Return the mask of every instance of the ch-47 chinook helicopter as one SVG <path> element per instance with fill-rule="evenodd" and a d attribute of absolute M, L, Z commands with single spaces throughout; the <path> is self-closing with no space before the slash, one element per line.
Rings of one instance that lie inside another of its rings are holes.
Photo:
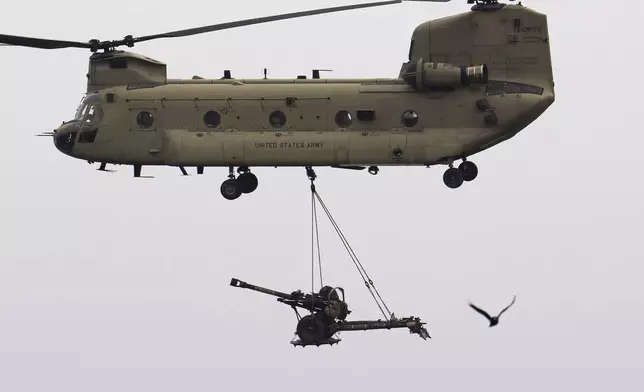
<path fill-rule="evenodd" d="M 115 48 L 153 39 L 178 37 L 304 16 L 400 3 L 408 0 L 395 0 L 314 10 L 246 20 L 142 37 L 127 36 L 122 40 L 75 42 L 0 35 L 0 43 L 46 49 L 85 48 L 91 50 L 86 95 L 78 107 L 74 118 L 46 135 L 52 136 L 57 149 L 67 155 L 93 163 L 101 162 L 99 170 L 105 170 L 107 164 L 133 165 L 135 177 L 141 177 L 142 165 L 163 165 L 179 167 L 185 176 L 187 167 L 197 167 L 197 174 L 203 174 L 204 167 L 229 167 L 229 175 L 220 188 L 223 196 L 230 201 L 256 189 L 258 182 L 250 167 L 325 166 L 353 169 L 365 169 L 375 176 L 379 166 L 449 165 L 442 178 L 448 187 L 455 188 L 475 179 L 479 170 L 469 157 L 512 137 L 539 117 L 555 101 L 547 16 L 520 5 L 499 3 L 495 0 L 468 0 L 471 11 L 419 24 L 412 33 L 408 57 L 396 78 L 352 79 L 321 78 L 315 69 L 311 79 L 301 76 L 291 79 L 236 79 L 226 70 L 222 79 L 168 79 L 165 64 L 141 55 Z M 410 0 L 444 2 L 451 0 Z M 458 167 L 453 166 L 456 160 L 462 160 Z"/>

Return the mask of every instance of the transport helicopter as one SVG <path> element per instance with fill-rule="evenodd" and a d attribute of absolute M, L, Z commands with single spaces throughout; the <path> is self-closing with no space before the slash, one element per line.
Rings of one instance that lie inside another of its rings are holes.
<path fill-rule="evenodd" d="M 311 78 L 300 76 L 290 79 L 238 79 L 226 69 L 222 78 L 169 79 L 165 63 L 131 52 L 115 49 L 122 46 L 132 47 L 139 42 L 163 38 L 173 38 L 299 17 L 401 3 L 407 0 L 395 0 L 321 9 L 245 20 L 141 37 L 127 36 L 122 40 L 78 42 L 0 35 L 0 44 L 48 49 L 81 48 L 90 50 L 86 94 L 76 111 L 74 118 L 42 136 L 51 136 L 56 148 L 66 155 L 100 165 L 99 170 L 106 171 L 107 164 L 132 165 L 135 177 L 140 177 L 144 165 L 177 166 L 185 176 L 187 167 L 197 167 L 197 174 L 203 174 L 205 167 L 229 167 L 229 176 L 220 186 L 222 196 L 230 201 L 257 189 L 258 179 L 251 171 L 251 167 L 331 167 L 363 170 L 375 175 L 381 166 L 422 166 L 448 165 L 443 177 L 445 185 L 453 189 L 478 177 L 478 166 L 468 158 L 513 137 L 543 114 L 555 99 L 547 16 L 519 4 L 506 4 L 493 0 L 466 0 L 473 7 L 466 12 L 422 23 L 414 29 L 409 46 L 409 57 L 402 65 L 397 77 L 369 78 L 320 78 L 320 70 L 314 70 Z M 415 1 L 446 2 L 451 0 L 410 0 Z"/>

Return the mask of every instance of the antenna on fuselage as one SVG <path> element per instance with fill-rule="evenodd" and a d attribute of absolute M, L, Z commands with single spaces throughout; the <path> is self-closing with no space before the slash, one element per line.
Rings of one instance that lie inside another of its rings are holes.
<path fill-rule="evenodd" d="M 332 72 L 332 70 L 330 69 L 314 69 L 312 73 L 312 78 L 315 79 L 320 79 L 320 72 Z"/>

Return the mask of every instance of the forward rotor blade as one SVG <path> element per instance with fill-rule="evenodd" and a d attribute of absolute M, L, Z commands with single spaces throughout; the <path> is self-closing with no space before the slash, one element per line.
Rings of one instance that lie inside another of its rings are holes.
<path fill-rule="evenodd" d="M 309 16 L 350 10 L 396 4 L 407 1 L 447 2 L 451 0 L 393 0 L 389 1 L 385 1 L 334 7 L 305 11 L 249 19 L 206 26 L 195 28 L 165 33 L 134 38 L 134 42 L 140 42 L 160 38 L 171 38 L 182 37 L 216 31 L 276 21 Z"/>
<path fill-rule="evenodd" d="M 94 47 L 92 44 L 79 42 L 58 40 L 53 40 L 18 36 L 6 35 L 0 34 L 0 45 L 7 46 L 17 46 L 30 47 L 44 49 L 78 48 L 85 48 L 90 49 Z"/>
<path fill-rule="evenodd" d="M 0 46 L 19 46 L 46 49 L 79 48 L 89 49 L 93 50 L 114 48 L 119 46 L 126 45 L 130 47 L 136 43 L 161 38 L 173 38 L 182 37 L 240 27 L 276 21 L 323 14 L 373 7 L 397 4 L 407 1 L 424 2 L 448 2 L 452 0 L 392 0 L 388 1 L 383 1 L 334 7 L 269 16 L 224 23 L 158 34 L 133 38 L 130 34 L 123 39 L 112 41 L 101 41 L 95 40 L 83 42 L 56 40 L 18 36 L 0 34 Z"/>

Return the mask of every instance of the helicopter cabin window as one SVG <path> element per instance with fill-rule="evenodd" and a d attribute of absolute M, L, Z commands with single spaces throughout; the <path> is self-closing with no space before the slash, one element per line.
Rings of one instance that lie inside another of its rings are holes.
<path fill-rule="evenodd" d="M 151 127 L 154 123 L 154 116 L 148 111 L 142 111 L 137 115 L 136 120 L 138 126 L 143 129 L 147 129 Z"/>
<path fill-rule="evenodd" d="M 359 121 L 364 121 L 369 122 L 374 121 L 376 117 L 375 110 L 371 109 L 369 110 L 363 109 L 361 110 L 356 110 L 357 117 Z"/>
<path fill-rule="evenodd" d="M 407 110 L 402 113 L 401 120 L 402 124 L 406 127 L 413 127 L 417 125 L 419 119 L 418 115 L 415 111 L 411 110 Z"/>
<path fill-rule="evenodd" d="M 351 113 L 345 110 L 342 110 L 337 112 L 335 117 L 335 121 L 338 126 L 342 128 L 348 128 L 352 123 L 352 118 Z"/>
<path fill-rule="evenodd" d="M 285 125 L 286 121 L 286 115 L 282 112 L 278 110 L 272 112 L 269 117 L 269 121 L 272 126 L 276 128 L 279 128 Z"/>
<path fill-rule="evenodd" d="M 209 128 L 214 128 L 218 127 L 221 123 L 221 117 L 220 115 L 217 111 L 211 110 L 207 112 L 206 112 L 203 117 L 204 124 Z"/>

